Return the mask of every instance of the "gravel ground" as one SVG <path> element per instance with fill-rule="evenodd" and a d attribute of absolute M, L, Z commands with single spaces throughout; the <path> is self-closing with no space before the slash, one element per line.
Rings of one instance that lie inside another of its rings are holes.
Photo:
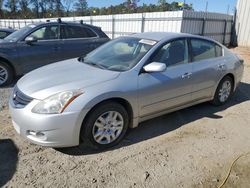
<path fill-rule="evenodd" d="M 93 153 L 83 146 L 74 148 L 58 149 L 47 148 L 34 145 L 17 135 L 12 127 L 7 105 L 10 88 L 0 89 L 1 106 L 5 106 L 0 113 L 0 187 L 99 187 L 218 187 L 225 177 L 231 164 L 236 157 L 250 150 L 250 53 L 250 49 L 238 48 L 231 50 L 242 55 L 246 61 L 246 66 L 243 80 L 231 101 L 223 107 L 214 107 L 207 103 L 202 104 L 163 116 L 151 120 L 143 123 L 138 128 L 130 130 L 125 140 L 118 146 L 108 151 L 97 153 Z M 229 178 L 224 187 L 250 187 L 250 155 L 245 155 L 238 160 L 233 167 Z"/>
<path fill-rule="evenodd" d="M 7 107 L 8 103 L 8 96 L 10 95 L 11 89 L 12 88 L 6 88 L 4 89 L 0 89 L 0 111 L 1 111 L 5 108 Z"/>
<path fill-rule="evenodd" d="M 9 97 L 13 87 L 17 81 L 18 79 L 14 81 L 11 85 L 4 88 L 0 88 L 0 112 L 4 109 L 8 107 L 8 103 Z"/>

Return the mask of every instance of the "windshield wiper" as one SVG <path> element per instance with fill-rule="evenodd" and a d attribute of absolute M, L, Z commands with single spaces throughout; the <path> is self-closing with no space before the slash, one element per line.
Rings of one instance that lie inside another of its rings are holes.
<path fill-rule="evenodd" d="M 83 56 L 81 57 L 79 57 L 78 60 L 79 61 L 89 65 L 103 69 L 108 69 L 106 67 L 100 64 L 95 63 L 90 61 L 86 61 L 85 57 Z"/>
<path fill-rule="evenodd" d="M 108 69 L 102 65 L 92 62 L 88 61 L 88 62 L 83 61 L 83 62 L 92 66 L 97 67 L 103 69 Z"/>
<path fill-rule="evenodd" d="M 83 62 L 84 62 L 84 58 L 86 57 L 82 56 L 78 58 L 78 61 Z"/>

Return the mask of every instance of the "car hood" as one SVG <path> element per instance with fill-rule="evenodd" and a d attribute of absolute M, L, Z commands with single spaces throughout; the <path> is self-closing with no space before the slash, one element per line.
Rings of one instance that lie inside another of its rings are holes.
<path fill-rule="evenodd" d="M 120 73 L 112 71 L 102 69 L 91 66 L 78 61 L 78 59 L 71 59 L 69 60 L 63 61 L 46 66 L 35 70 L 27 74 L 23 77 L 17 82 L 17 86 L 21 92 L 33 98 L 38 99 L 44 99 L 56 93 L 63 91 L 79 89 L 83 89 L 90 86 L 114 79 L 118 77 Z"/>
<path fill-rule="evenodd" d="M 1 39 L 0 40 L 0 52 L 6 52 L 10 50 L 14 51 L 15 49 L 16 51 L 15 47 L 14 50 L 13 47 L 17 44 L 15 42 L 11 42 Z"/>
<path fill-rule="evenodd" d="M 13 43 L 8 41 L 7 40 L 1 39 L 0 39 L 0 45 L 9 44 Z"/>

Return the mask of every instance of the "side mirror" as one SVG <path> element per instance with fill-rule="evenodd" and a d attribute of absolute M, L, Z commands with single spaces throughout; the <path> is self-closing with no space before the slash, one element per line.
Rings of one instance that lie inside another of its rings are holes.
<path fill-rule="evenodd" d="M 25 37 L 25 41 L 27 44 L 31 44 L 38 41 L 37 40 L 35 37 L 31 36 L 30 36 L 26 38 Z"/>
<path fill-rule="evenodd" d="M 161 72 L 165 71 L 167 67 L 166 68 L 166 64 L 157 62 L 153 62 L 143 67 L 143 70 L 146 72 Z"/>

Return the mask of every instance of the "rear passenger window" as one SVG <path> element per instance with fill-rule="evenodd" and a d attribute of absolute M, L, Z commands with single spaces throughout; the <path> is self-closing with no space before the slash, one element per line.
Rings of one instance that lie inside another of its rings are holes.
<path fill-rule="evenodd" d="M 65 28 L 65 32 L 66 38 L 70 39 L 71 38 L 85 38 L 96 37 L 96 34 L 90 29 L 85 27 L 77 26 L 66 26 Z"/>
<path fill-rule="evenodd" d="M 207 41 L 203 40 L 196 39 L 192 39 L 191 41 L 192 53 L 193 57 L 193 61 L 199 61 L 207 59 L 209 59 L 217 57 L 216 53 L 215 44 L 212 42 Z"/>

